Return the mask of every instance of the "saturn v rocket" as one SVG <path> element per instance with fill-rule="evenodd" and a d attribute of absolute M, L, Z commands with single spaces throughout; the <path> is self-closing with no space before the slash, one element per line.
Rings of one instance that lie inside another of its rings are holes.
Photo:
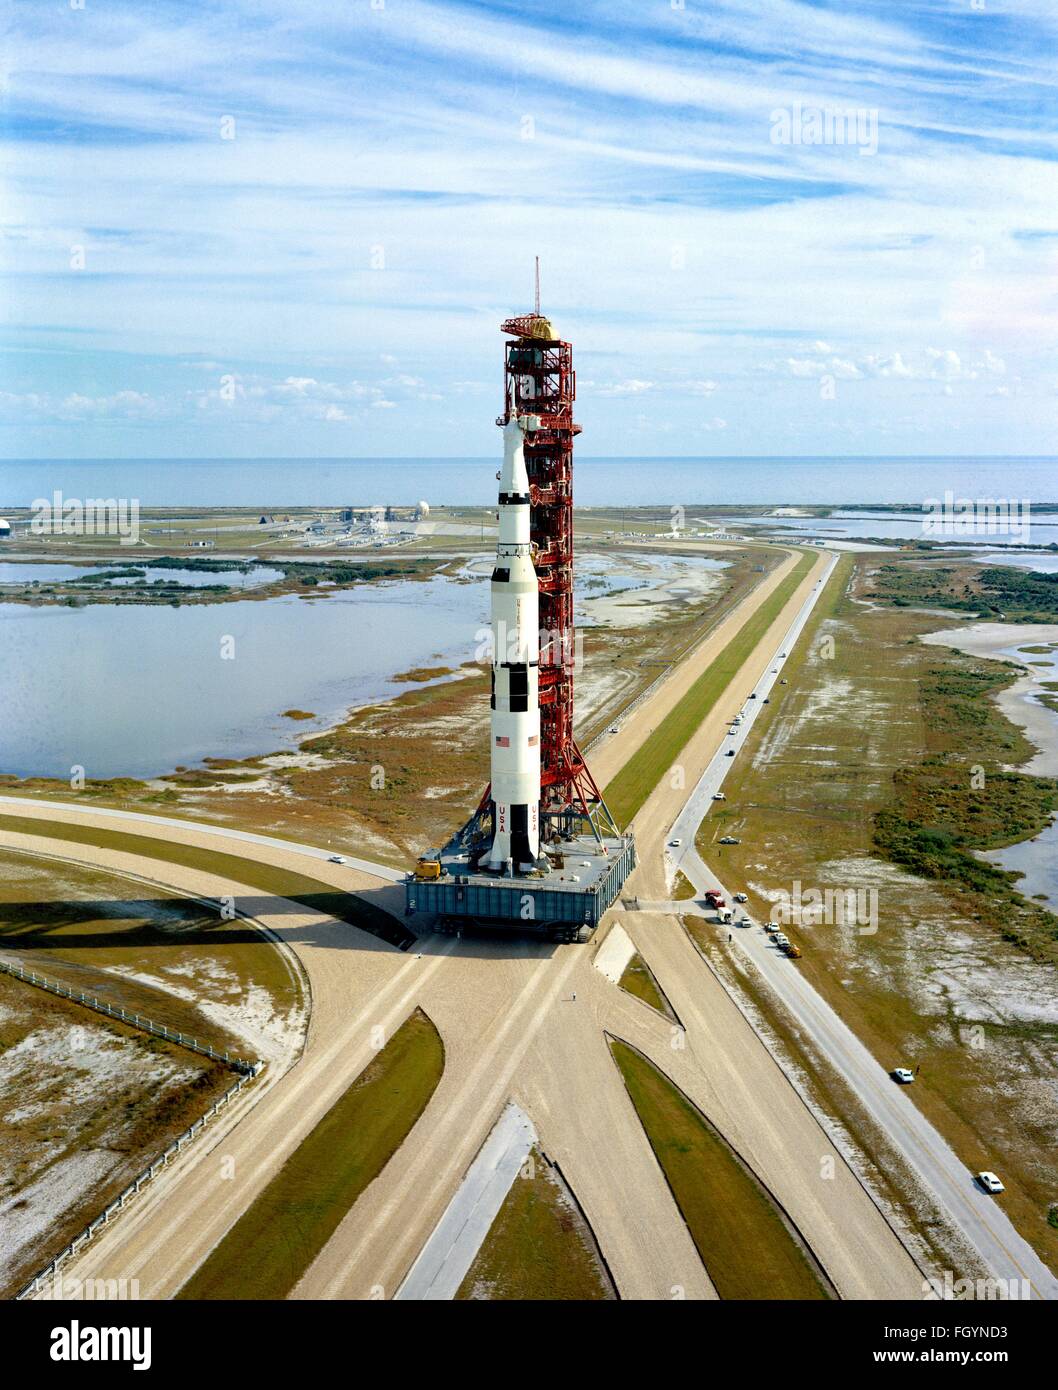
<path fill-rule="evenodd" d="M 541 778 L 539 678 L 539 584 L 532 556 L 530 529 L 530 491 L 525 459 L 525 435 L 540 428 L 540 417 L 521 413 L 512 402 L 503 432 L 504 457 L 499 479 L 497 555 L 491 581 L 492 688 L 491 707 L 491 792 L 494 811 L 493 839 L 487 862 L 490 871 L 533 869 L 539 859 Z"/>
<path fill-rule="evenodd" d="M 587 832 L 605 858 L 609 853 L 604 837 L 621 838 L 573 736 L 574 619 L 573 598 L 573 441 L 580 428 L 574 421 L 575 379 L 570 344 L 558 338 L 540 309 L 538 286 L 535 312 L 505 320 L 501 331 L 511 339 L 505 346 L 505 410 L 496 423 L 503 428 L 503 464 L 499 475 L 497 554 L 491 584 L 492 682 L 490 729 L 491 781 L 467 830 L 479 827 L 489 843 L 473 856 L 485 873 L 511 875 L 548 873 L 548 850 Z"/>

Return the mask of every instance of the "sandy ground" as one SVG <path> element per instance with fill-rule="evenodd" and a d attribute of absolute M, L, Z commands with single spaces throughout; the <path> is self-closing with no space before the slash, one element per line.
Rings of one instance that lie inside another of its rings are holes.
<path fill-rule="evenodd" d="M 273 1067 L 232 1116 L 190 1148 L 166 1179 L 143 1197 L 76 1262 L 80 1277 L 137 1276 L 145 1298 L 171 1297 L 373 1055 L 373 1028 L 388 1038 L 417 1005 L 435 1021 L 446 1047 L 445 1075 L 410 1137 L 346 1218 L 299 1284 L 296 1297 L 391 1298 L 441 1217 L 509 1098 L 529 1114 L 546 1153 L 559 1163 L 590 1223 L 622 1298 L 711 1298 L 715 1295 L 611 1058 L 606 1033 L 631 1041 L 678 1081 L 766 1180 L 845 1298 L 920 1297 L 922 1276 L 764 1046 L 686 939 L 675 918 L 624 915 L 638 946 L 686 1025 L 685 1033 L 621 990 L 594 967 L 592 950 L 524 941 L 427 939 L 405 956 L 348 926 L 197 871 L 66 842 L 63 851 L 146 874 L 160 874 L 207 897 L 229 892 L 296 950 L 310 981 L 313 1005 L 305 1054 L 285 1073 Z M 792 555 L 747 598 L 600 750 L 595 776 L 607 780 L 795 562 Z M 663 783 L 638 819 L 641 864 L 633 890 L 665 899 L 662 839 L 685 794 Z M 754 683 L 826 562 L 822 558 L 731 684 L 740 693 Z M 690 787 L 723 736 L 723 700 L 684 750 Z M 401 890 L 319 862 L 317 876 L 385 902 Z M 218 839 L 192 826 L 164 826 L 136 817 L 135 831 L 219 848 Z M 234 838 L 224 850 L 281 864 L 289 852 Z M 20 813 L 41 815 L 44 846 L 55 809 L 25 805 Z M 235 1159 L 235 1179 L 224 1181 L 217 1158 L 221 1151 Z M 837 1182 L 820 1178 L 823 1157 L 837 1163 Z M 92 821 L 92 813 L 73 806 L 61 816 Z"/>
<path fill-rule="evenodd" d="M 996 697 L 1000 709 L 1013 722 L 1022 728 L 1029 739 L 1039 750 L 1034 758 L 1019 766 L 1020 771 L 1043 776 L 1058 776 L 1058 715 L 1035 700 L 1034 695 L 1039 689 L 1040 679 L 1053 679 L 1054 672 L 1041 668 L 1036 672 L 1028 664 L 1032 656 L 1014 654 L 1007 649 L 1058 642 L 1058 624 L 975 623 L 971 626 L 945 630 L 922 635 L 921 642 L 950 646 L 973 656 L 1017 661 L 1026 667 L 1026 674 Z"/>

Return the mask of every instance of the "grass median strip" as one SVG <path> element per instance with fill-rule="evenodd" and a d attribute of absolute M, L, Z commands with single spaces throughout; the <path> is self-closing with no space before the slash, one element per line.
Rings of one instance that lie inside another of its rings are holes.
<path fill-rule="evenodd" d="M 664 772 L 672 763 L 787 603 L 816 560 L 815 554 L 808 553 L 799 557 L 794 568 L 762 605 L 751 615 L 727 645 L 607 786 L 604 793 L 608 806 L 619 825 L 627 826 L 647 799 Z"/>
<path fill-rule="evenodd" d="M 517 1176 L 456 1296 L 457 1300 L 522 1301 L 605 1301 L 617 1297 L 593 1235 L 573 1195 L 560 1174 L 539 1150 L 535 1148 L 521 1173 Z"/>
<path fill-rule="evenodd" d="M 23 817 L 0 812 L 0 830 L 58 839 L 143 856 L 231 879 L 235 882 L 260 889 L 263 893 L 295 901 L 310 909 L 353 924 L 375 936 L 404 949 L 415 937 L 395 918 L 362 899 L 313 878 L 246 857 L 147 836 L 33 817 Z M 253 916 L 252 905 L 238 902 L 239 909 Z M 238 931 L 237 925 L 228 923 L 229 930 Z"/>
<path fill-rule="evenodd" d="M 444 1066 L 444 1047 L 434 1024 L 420 1009 L 415 1011 L 309 1134 L 178 1294 L 180 1300 L 280 1300 L 286 1298 L 334 1233 L 359 1196 L 382 1170 L 413 1128 L 439 1082 Z"/>
<path fill-rule="evenodd" d="M 610 1045 L 637 1113 L 702 1260 L 721 1300 L 826 1300 L 835 1296 L 826 1276 L 774 1199 L 684 1094 L 637 1051 L 614 1038 Z"/>

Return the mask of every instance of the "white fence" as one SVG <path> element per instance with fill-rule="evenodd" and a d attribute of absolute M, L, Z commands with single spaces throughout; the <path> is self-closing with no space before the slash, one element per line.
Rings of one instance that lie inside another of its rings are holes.
<path fill-rule="evenodd" d="M 174 1030 L 121 1008 L 116 1008 L 95 996 L 79 992 L 8 961 L 0 960 L 0 971 L 64 998 L 72 1000 L 109 1017 L 117 1019 L 224 1064 L 239 1074 L 235 1083 L 196 1121 L 184 1131 L 148 1166 L 44 1268 L 31 1278 L 14 1297 L 19 1301 L 40 1290 L 42 1284 L 53 1278 L 61 1266 L 97 1234 L 145 1184 L 153 1180 L 169 1163 L 239 1091 L 261 1071 L 264 1062 L 235 1058 Z"/>
<path fill-rule="evenodd" d="M 12 962 L 0 959 L 0 971 L 61 997 L 69 999 L 108 1017 L 115 1019 L 223 1063 L 236 1071 L 251 1074 L 260 1064 L 249 1060 L 234 1058 L 227 1052 L 218 1052 L 209 1043 L 204 1043 L 137 1014 L 112 1005 L 96 996 L 77 991 L 61 983 L 49 979 Z"/>

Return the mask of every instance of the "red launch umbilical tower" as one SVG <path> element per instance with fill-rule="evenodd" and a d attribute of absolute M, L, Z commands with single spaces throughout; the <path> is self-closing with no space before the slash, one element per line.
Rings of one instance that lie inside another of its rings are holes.
<path fill-rule="evenodd" d="M 505 320 L 500 330 L 512 339 L 505 344 L 504 388 L 505 412 L 496 423 L 505 425 L 512 410 L 539 417 L 540 427 L 526 436 L 525 458 L 530 487 L 530 534 L 539 588 L 540 653 L 539 671 L 541 766 L 541 828 L 545 835 L 571 836 L 586 819 L 597 837 L 619 834 L 574 737 L 573 442 L 581 427 L 574 422 L 575 378 L 571 344 L 556 338 L 550 321 L 540 313 L 538 279 L 535 312 Z"/>

